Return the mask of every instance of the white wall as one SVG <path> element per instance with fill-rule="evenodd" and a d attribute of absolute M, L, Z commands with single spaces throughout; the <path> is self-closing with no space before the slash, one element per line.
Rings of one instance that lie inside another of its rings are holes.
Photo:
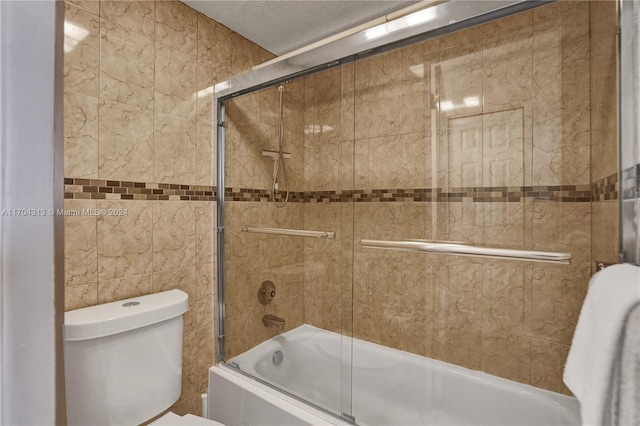
<path fill-rule="evenodd" d="M 62 51 L 63 3 L 54 1 L 0 1 L 0 132 L 1 148 L 0 207 L 5 215 L 0 215 L 1 293 L 1 416 L 0 423 L 4 425 L 59 425 L 65 422 L 61 328 L 63 316 L 63 253 L 62 217 L 55 217 L 50 210 L 63 207 L 62 132 Z M 9 213 L 11 209 L 36 209 L 37 216 L 16 216 Z"/>

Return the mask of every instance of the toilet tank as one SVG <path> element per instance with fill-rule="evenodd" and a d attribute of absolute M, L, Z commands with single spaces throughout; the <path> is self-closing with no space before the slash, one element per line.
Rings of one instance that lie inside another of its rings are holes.
<path fill-rule="evenodd" d="M 136 425 L 152 418 L 171 406 L 180 397 L 181 389 L 183 314 L 188 310 L 188 295 L 179 289 L 65 312 L 64 342 L 65 379 L 68 425 Z"/>

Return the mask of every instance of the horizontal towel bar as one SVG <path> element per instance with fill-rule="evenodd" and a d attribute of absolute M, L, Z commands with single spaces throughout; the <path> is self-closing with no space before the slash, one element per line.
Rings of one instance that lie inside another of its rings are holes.
<path fill-rule="evenodd" d="M 327 231 L 322 231 L 302 230 L 279 228 L 255 227 L 242 227 L 241 232 L 257 233 L 279 235 L 295 236 L 310 237 L 320 238 L 335 239 L 335 232 Z"/>
<path fill-rule="evenodd" d="M 453 255 L 502 259 L 552 263 L 559 264 L 570 264 L 571 257 L 571 253 L 551 252 L 521 250 L 472 246 L 460 244 L 430 242 L 415 240 L 397 241 L 364 239 L 360 241 L 363 248 L 369 248 L 406 251 L 427 252 Z"/>

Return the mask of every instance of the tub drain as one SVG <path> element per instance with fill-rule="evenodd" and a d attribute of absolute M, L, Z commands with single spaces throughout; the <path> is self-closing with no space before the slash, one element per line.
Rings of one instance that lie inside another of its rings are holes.
<path fill-rule="evenodd" d="M 282 363 L 283 359 L 284 356 L 282 351 L 279 350 L 275 352 L 272 357 L 272 361 L 274 365 L 279 365 Z"/>

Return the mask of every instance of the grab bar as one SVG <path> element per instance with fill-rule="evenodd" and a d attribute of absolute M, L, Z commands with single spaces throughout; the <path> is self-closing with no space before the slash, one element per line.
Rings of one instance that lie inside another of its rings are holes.
<path fill-rule="evenodd" d="M 521 250 L 471 246 L 460 244 L 429 242 L 413 240 L 404 241 L 374 240 L 364 239 L 360 241 L 363 248 L 368 248 L 422 252 L 429 252 L 433 253 L 475 257 L 480 257 L 550 263 L 559 264 L 570 264 L 571 257 L 570 253 Z"/>
<path fill-rule="evenodd" d="M 268 234 L 281 235 L 294 236 L 311 237 L 320 238 L 335 239 L 335 232 L 329 231 L 322 231 L 302 230 L 279 228 L 255 227 L 241 227 L 241 232 L 257 233 Z"/>

